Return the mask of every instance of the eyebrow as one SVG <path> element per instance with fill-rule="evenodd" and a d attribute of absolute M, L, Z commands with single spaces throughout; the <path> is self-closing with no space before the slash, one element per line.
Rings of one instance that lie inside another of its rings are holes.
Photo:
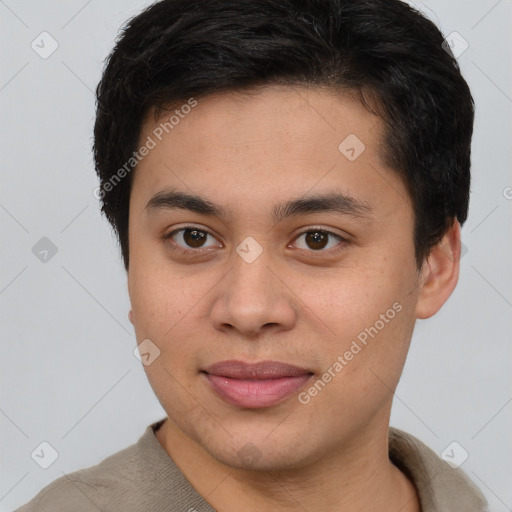
<path fill-rule="evenodd" d="M 287 218 L 304 214 L 310 214 L 320 212 L 334 212 L 359 218 L 367 218 L 372 216 L 373 210 L 370 204 L 345 194 L 332 192 L 325 194 L 310 195 L 294 199 L 275 205 L 272 214 L 273 220 L 277 223 Z M 207 199 L 200 196 L 175 190 L 158 192 L 149 200 L 145 207 L 148 214 L 153 214 L 163 210 L 182 209 L 209 216 L 216 216 L 224 219 L 229 216 L 229 212 L 221 206 L 214 203 Z"/>

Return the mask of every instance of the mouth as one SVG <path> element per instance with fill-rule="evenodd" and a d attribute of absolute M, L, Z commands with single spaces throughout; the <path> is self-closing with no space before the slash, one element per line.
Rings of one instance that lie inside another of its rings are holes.
<path fill-rule="evenodd" d="M 296 392 L 308 382 L 314 374 L 309 370 L 288 364 L 275 361 L 264 361 L 256 363 L 250 363 L 234 360 L 217 362 L 201 372 L 205 377 L 211 389 L 223 400 L 233 405 L 244 408 L 258 408 L 269 407 L 281 402 Z"/>

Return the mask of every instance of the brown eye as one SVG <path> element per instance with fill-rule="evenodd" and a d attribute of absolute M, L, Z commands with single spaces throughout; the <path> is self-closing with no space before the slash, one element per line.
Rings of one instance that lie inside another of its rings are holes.
<path fill-rule="evenodd" d="M 343 245 L 339 242 L 345 242 L 345 239 L 339 235 L 325 230 L 315 229 L 313 230 L 309 230 L 299 235 L 296 240 L 299 241 L 302 237 L 303 239 L 302 247 L 299 246 L 300 249 L 322 252 L 329 252 L 329 250 L 338 245 Z M 334 238 L 338 243 L 333 244 L 330 240 Z"/>
<path fill-rule="evenodd" d="M 327 245 L 328 241 L 328 236 L 326 233 L 319 231 L 313 231 L 306 233 L 306 237 L 305 240 L 309 247 L 315 250 L 323 249 Z"/>
<path fill-rule="evenodd" d="M 202 246 L 208 235 L 203 231 L 195 229 L 188 229 L 188 228 L 183 231 L 183 239 L 188 246 L 192 247 L 197 248 Z"/>
<path fill-rule="evenodd" d="M 222 245 L 218 243 L 207 245 L 205 244 L 210 236 L 214 240 L 216 239 L 207 231 L 191 226 L 175 230 L 164 236 L 164 239 L 170 240 L 179 247 L 176 248 L 185 251 L 189 251 L 193 252 L 193 250 L 214 247 L 219 247 Z"/>

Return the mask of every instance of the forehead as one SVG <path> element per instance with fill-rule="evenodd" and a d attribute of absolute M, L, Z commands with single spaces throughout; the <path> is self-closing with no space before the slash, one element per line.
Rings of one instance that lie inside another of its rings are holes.
<path fill-rule="evenodd" d="M 272 198 L 276 204 L 284 192 L 296 197 L 311 191 L 325 192 L 339 185 L 348 196 L 355 196 L 356 189 L 365 186 L 375 193 L 396 195 L 401 185 L 395 173 L 384 169 L 382 157 L 382 122 L 361 105 L 352 95 L 335 93 L 332 89 L 275 86 L 240 92 L 228 92 L 174 105 L 156 120 L 153 111 L 145 118 L 139 144 L 151 139 L 155 145 L 138 164 L 132 187 L 147 198 L 170 187 L 212 198 L 213 202 L 222 203 L 228 196 L 241 206 L 258 197 L 262 200 Z M 382 174 L 388 172 L 387 180 L 394 190 L 384 191 Z M 402 186 L 401 194 L 406 195 Z"/>
<path fill-rule="evenodd" d="M 380 139 L 382 124 L 380 119 L 364 107 L 355 92 L 341 92 L 325 87 L 267 85 L 248 89 L 218 93 L 196 100 L 191 98 L 176 102 L 165 111 L 160 111 L 155 119 L 156 109 L 151 110 L 145 118 L 142 129 L 143 134 L 159 130 L 164 138 L 166 134 L 194 130 L 198 141 L 206 134 L 210 143 L 220 147 L 233 146 L 239 144 L 244 146 L 263 141 L 280 145 L 287 142 L 307 138 L 312 144 L 322 139 L 331 138 L 338 139 L 344 135 L 355 134 L 371 145 Z M 272 135 L 272 127 L 280 130 L 282 136 L 278 139 L 265 138 L 265 134 Z M 192 101 L 196 106 L 188 108 Z M 247 138 L 249 134 L 253 135 L 253 140 Z"/>

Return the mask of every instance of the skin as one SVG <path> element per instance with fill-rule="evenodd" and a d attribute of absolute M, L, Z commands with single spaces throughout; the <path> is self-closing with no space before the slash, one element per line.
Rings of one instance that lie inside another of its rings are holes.
<path fill-rule="evenodd" d="M 456 221 L 419 270 L 416 265 L 413 238 L 413 208 L 405 187 L 397 173 L 386 166 L 380 156 L 383 124 L 351 97 L 320 88 L 266 86 L 247 94 L 224 93 L 204 99 L 138 163 L 130 198 L 128 286 L 132 309 L 130 315 L 138 343 L 149 338 L 161 353 L 144 371 L 168 418 L 155 437 L 200 494 L 218 511 L 371 510 L 419 512 L 418 498 L 411 482 L 389 461 L 387 437 L 392 398 L 405 361 L 416 318 L 430 318 L 450 296 L 458 279 L 461 228 Z M 248 409 L 228 404 L 212 391 L 200 371 L 215 362 L 231 359 L 248 361 L 277 360 L 312 370 L 316 382 L 363 331 L 372 325 L 397 302 L 401 309 L 307 405 L 299 402 L 297 393 L 270 408 Z M 272 218 L 273 205 L 307 195 L 340 192 L 370 206 L 372 211 L 359 216 L 322 211 L 286 218 L 277 223 Z M 227 209 L 227 217 L 205 215 L 183 209 L 146 210 L 146 204 L 156 193 L 171 189 L 199 195 Z M 162 236 L 190 225 L 210 234 L 199 249 L 180 233 L 165 241 Z M 365 150 L 351 162 L 337 148 L 350 133 L 365 143 Z M 235 250 L 248 235 L 257 241 L 263 253 L 249 264 Z M 308 242 L 306 231 L 327 230 L 346 238 L 344 242 L 331 235 L 325 249 Z M 148 114 L 140 138 L 142 143 L 160 123 Z"/>

